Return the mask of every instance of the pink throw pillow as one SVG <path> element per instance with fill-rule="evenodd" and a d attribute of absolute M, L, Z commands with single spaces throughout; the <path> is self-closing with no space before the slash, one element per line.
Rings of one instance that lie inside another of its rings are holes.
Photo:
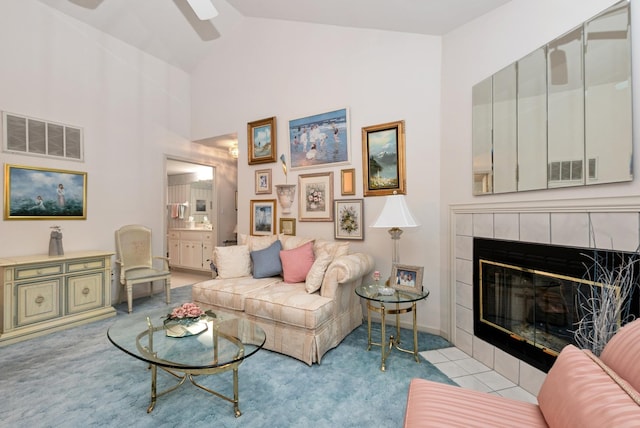
<path fill-rule="evenodd" d="M 313 242 L 309 242 L 301 246 L 291 250 L 286 250 L 280 251 L 280 257 L 282 264 L 284 281 L 287 283 L 295 283 L 304 282 L 309 271 L 314 262 Z"/>

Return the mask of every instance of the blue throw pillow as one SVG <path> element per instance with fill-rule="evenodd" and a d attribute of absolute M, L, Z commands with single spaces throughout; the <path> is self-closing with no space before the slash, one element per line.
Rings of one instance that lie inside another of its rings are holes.
<path fill-rule="evenodd" d="M 277 240 L 265 249 L 251 252 L 250 254 L 253 264 L 253 278 L 265 278 L 280 275 L 282 272 L 282 266 L 280 258 L 280 252 L 282 249 L 281 241 Z"/>

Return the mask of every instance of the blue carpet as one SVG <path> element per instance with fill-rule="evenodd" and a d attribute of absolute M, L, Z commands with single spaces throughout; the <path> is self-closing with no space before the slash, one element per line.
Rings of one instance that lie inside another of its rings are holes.
<path fill-rule="evenodd" d="M 150 374 L 145 364 L 115 348 L 107 339 L 106 332 L 115 319 L 111 318 L 15 344 L 0 347 L 0 425 L 18 427 L 86 427 L 95 426 L 176 427 L 180 426 L 255 427 L 402 427 L 409 381 L 416 377 L 454 384 L 450 379 L 423 358 L 418 365 L 410 354 L 393 351 L 387 360 L 387 372 L 380 372 L 380 347 L 366 351 L 367 335 L 366 322 L 355 330 L 336 348 L 325 354 L 320 365 L 309 366 L 292 358 L 264 350 L 247 359 L 239 368 L 239 393 L 241 418 L 233 417 L 233 405 L 187 384 L 166 395 L 159 397 L 152 414 L 146 414 L 150 393 Z M 232 372 L 200 378 L 199 383 L 232 397 Z M 421 351 L 451 346 L 445 339 L 420 332 L 419 343 Z M 136 299 L 134 311 L 165 306 L 162 294 Z M 191 286 L 172 289 L 172 301 L 177 304 L 191 300 Z M 175 381 L 159 369 L 158 390 L 162 390 Z M 402 330 L 403 343 L 411 343 L 411 331 Z M 117 306 L 118 316 L 127 316 L 125 304 Z M 374 342 L 379 340 L 379 324 L 375 324 Z"/>

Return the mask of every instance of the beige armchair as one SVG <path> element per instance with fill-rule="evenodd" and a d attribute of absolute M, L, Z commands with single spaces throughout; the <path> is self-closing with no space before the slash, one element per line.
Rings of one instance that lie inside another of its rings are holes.
<path fill-rule="evenodd" d="M 151 229 L 141 225 L 128 225 L 120 228 L 115 232 L 117 256 L 116 261 L 120 268 L 120 283 L 126 290 L 129 314 L 132 312 L 132 292 L 134 284 L 150 283 L 150 296 L 153 289 L 153 281 L 164 280 L 167 305 L 170 303 L 170 282 L 169 259 L 165 257 L 152 257 L 152 240 Z M 162 260 L 162 267 L 154 267 L 154 259 L 158 266 Z"/>

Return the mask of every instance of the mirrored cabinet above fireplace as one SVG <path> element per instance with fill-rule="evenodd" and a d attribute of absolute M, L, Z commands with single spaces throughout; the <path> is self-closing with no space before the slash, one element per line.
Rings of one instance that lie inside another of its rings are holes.
<path fill-rule="evenodd" d="M 633 178 L 632 153 L 632 112 L 630 2 L 622 1 L 477 84 L 473 88 L 472 116 L 473 152 L 473 194 L 480 195 L 629 181 Z"/>

